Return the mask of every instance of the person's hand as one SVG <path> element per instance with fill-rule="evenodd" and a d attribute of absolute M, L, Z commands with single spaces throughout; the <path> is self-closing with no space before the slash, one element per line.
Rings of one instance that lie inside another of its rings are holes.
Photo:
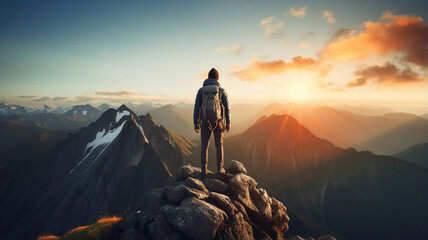
<path fill-rule="evenodd" d="M 200 128 L 199 124 L 198 124 L 194 126 L 194 129 L 196 133 L 199 133 L 200 132 Z"/>
<path fill-rule="evenodd" d="M 227 124 L 225 128 L 225 130 L 227 133 L 230 129 L 230 124 Z"/>

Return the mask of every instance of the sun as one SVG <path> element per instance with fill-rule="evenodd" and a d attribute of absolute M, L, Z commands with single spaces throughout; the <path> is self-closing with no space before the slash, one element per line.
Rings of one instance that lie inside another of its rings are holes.
<path fill-rule="evenodd" d="M 311 96 L 310 91 L 307 85 L 301 83 L 293 85 L 289 92 L 290 95 L 288 96 L 294 101 L 299 101 L 299 102 L 303 101 L 307 101 L 311 99 Z"/>

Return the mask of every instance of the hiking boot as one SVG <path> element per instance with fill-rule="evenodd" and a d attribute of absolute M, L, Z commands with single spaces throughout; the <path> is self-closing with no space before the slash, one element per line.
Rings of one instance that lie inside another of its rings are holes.
<path fill-rule="evenodd" d="M 224 168 L 222 167 L 218 169 L 218 174 L 220 175 L 224 175 L 226 172 Z"/>

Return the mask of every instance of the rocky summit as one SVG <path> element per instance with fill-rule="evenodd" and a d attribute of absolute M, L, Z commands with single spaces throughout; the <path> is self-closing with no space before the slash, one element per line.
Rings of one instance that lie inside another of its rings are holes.
<path fill-rule="evenodd" d="M 288 228 L 289 219 L 286 207 L 278 200 L 269 196 L 265 189 L 257 187 L 257 182 L 251 177 L 246 175 L 247 171 L 242 163 L 234 160 L 226 167 L 226 174 L 220 175 L 210 172 L 202 180 L 200 168 L 187 165 L 180 167 L 171 178 L 167 180 L 162 188 L 154 189 L 150 194 L 144 208 L 145 210 L 133 212 L 127 215 L 119 225 L 118 234 L 122 240 L 151 239 L 157 240 L 164 239 L 195 239 L 199 240 L 220 239 L 282 239 Z"/>

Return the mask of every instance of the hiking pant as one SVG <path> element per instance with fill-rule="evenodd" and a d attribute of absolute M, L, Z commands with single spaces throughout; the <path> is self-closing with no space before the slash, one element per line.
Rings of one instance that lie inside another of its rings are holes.
<path fill-rule="evenodd" d="M 202 171 L 207 170 L 208 162 L 208 150 L 210 139 L 212 132 L 214 132 L 214 139 L 216 148 L 217 164 L 217 168 L 218 172 L 223 166 L 224 160 L 223 146 L 224 130 L 224 126 L 223 121 L 219 121 L 218 126 L 212 131 L 209 129 L 208 124 L 206 121 L 202 121 L 201 128 L 201 167 Z M 216 126 L 212 123 L 212 127 Z"/>

